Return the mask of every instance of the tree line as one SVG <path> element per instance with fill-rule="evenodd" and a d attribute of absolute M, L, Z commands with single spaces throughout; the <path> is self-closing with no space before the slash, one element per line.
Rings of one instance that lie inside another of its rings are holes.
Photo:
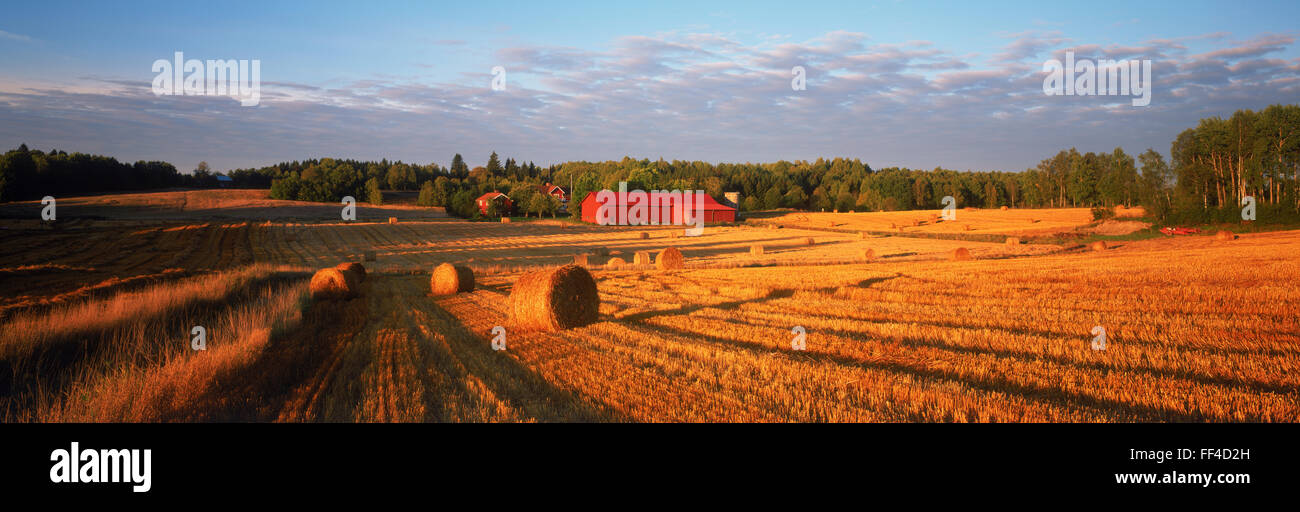
<path fill-rule="evenodd" d="M 419 205 L 445 207 L 450 214 L 470 218 L 482 216 L 475 200 L 484 193 L 498 190 L 512 197 L 513 211 L 491 211 L 495 215 L 558 215 L 561 206 L 539 190 L 547 182 L 569 188 L 574 203 L 568 213 L 576 217 L 581 214 L 577 202 L 593 191 L 616 188 L 623 181 L 633 190 L 702 190 L 721 201 L 725 192 L 739 192 L 741 211 L 787 208 L 817 211 L 883 211 L 942 208 L 945 195 L 954 197 L 958 207 L 1082 207 L 1145 206 L 1160 218 L 1194 215 L 1225 219 L 1238 210 L 1242 197 L 1254 196 L 1264 209 L 1300 212 L 1300 105 L 1275 105 L 1258 112 L 1241 109 L 1228 118 L 1211 117 L 1182 132 L 1171 144 L 1170 159 L 1150 148 L 1135 157 L 1120 148 L 1098 153 L 1066 149 L 1021 172 L 926 170 L 891 167 L 877 170 L 858 159 L 839 158 L 758 163 L 717 163 L 626 158 L 600 162 L 574 161 L 543 167 L 490 153 L 486 165 L 471 169 L 460 154 L 454 155 L 450 165 L 323 158 L 227 172 L 235 187 L 271 189 L 272 198 L 336 203 L 345 195 L 380 205 L 383 190 L 419 191 Z M 129 166 L 107 157 L 26 150 L 25 145 L 0 159 L 0 199 L 28 199 L 46 194 L 110 191 L 181 186 L 215 186 L 213 173 L 183 175 L 163 162 L 139 162 Z"/>

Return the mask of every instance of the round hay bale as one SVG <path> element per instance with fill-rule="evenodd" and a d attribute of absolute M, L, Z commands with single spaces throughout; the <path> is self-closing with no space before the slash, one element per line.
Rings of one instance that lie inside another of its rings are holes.
<path fill-rule="evenodd" d="M 510 217 L 502 217 L 500 220 L 501 223 L 510 223 L 512 222 Z"/>
<path fill-rule="evenodd" d="M 585 252 L 581 254 L 574 254 L 574 260 L 573 265 L 585 266 L 584 267 L 588 265 L 588 256 Z"/>
<path fill-rule="evenodd" d="M 1018 246 L 1021 242 L 1020 237 L 1009 237 L 1005 240 L 1005 244 L 1009 246 Z"/>
<path fill-rule="evenodd" d="M 444 263 L 436 267 L 431 276 L 430 282 L 431 292 L 435 295 L 453 295 L 457 293 L 473 291 L 475 285 L 473 271 L 468 267 Z"/>
<path fill-rule="evenodd" d="M 650 238 L 650 234 L 647 232 L 640 232 L 638 236 L 640 240 L 641 239 L 644 240 Z"/>
<path fill-rule="evenodd" d="M 955 249 L 951 255 L 951 261 L 966 261 L 971 260 L 971 256 L 969 250 L 964 247 Z"/>
<path fill-rule="evenodd" d="M 684 262 L 684 258 L 680 250 L 674 247 L 669 247 L 662 250 L 656 259 L 656 267 L 662 270 L 670 270 L 683 268 Z"/>
<path fill-rule="evenodd" d="M 874 250 L 870 248 L 864 248 L 861 252 L 862 259 L 868 262 L 874 260 L 875 256 Z"/>
<path fill-rule="evenodd" d="M 836 227 L 837 225 L 837 223 L 833 221 L 828 221 L 827 223 L 827 227 L 832 228 Z"/>
<path fill-rule="evenodd" d="M 555 331 L 591 324 L 598 320 L 599 298 L 596 284 L 592 276 L 585 268 L 574 265 L 567 265 L 557 268 L 526 273 L 516 281 L 510 295 L 510 310 L 512 319 L 519 328 Z"/>
<path fill-rule="evenodd" d="M 636 251 L 634 258 L 634 264 L 639 265 L 648 265 L 652 264 L 651 252 L 647 251 Z"/>
<path fill-rule="evenodd" d="M 611 270 L 618 269 L 622 267 L 626 264 L 625 260 L 619 257 L 614 257 L 607 261 L 605 268 Z"/>
<path fill-rule="evenodd" d="M 865 231 L 860 231 L 860 238 L 863 239 L 869 239 L 870 235 Z"/>
<path fill-rule="evenodd" d="M 344 300 L 356 297 L 359 293 L 359 286 L 358 277 L 355 273 L 332 268 L 318 270 L 313 276 L 309 285 L 311 297 L 318 300 Z"/>
<path fill-rule="evenodd" d="M 675 230 L 669 232 L 669 238 L 674 239 L 678 238 L 679 237 L 681 233 Z"/>
<path fill-rule="evenodd" d="M 1215 233 L 1215 239 L 1221 241 L 1229 241 L 1233 240 L 1237 237 L 1233 232 L 1225 230 L 1220 230 Z"/>
<path fill-rule="evenodd" d="M 751 256 L 762 256 L 764 253 L 764 246 L 760 244 L 755 244 L 750 246 L 750 252 Z"/>
<path fill-rule="evenodd" d="M 963 226 L 963 230 L 966 231 L 972 231 L 972 228 L 970 224 L 964 224 Z"/>
<path fill-rule="evenodd" d="M 803 240 L 803 245 L 810 246 L 815 245 L 815 240 L 811 237 L 805 237 Z"/>
<path fill-rule="evenodd" d="M 1005 211 L 1009 210 L 1009 207 L 1004 205 L 1000 207 L 1000 210 Z"/>
<path fill-rule="evenodd" d="M 1096 241 L 1090 244 L 1090 249 L 1094 251 L 1103 251 L 1107 250 L 1108 246 L 1105 241 Z"/>
<path fill-rule="evenodd" d="M 359 282 L 364 282 L 366 276 L 366 272 L 365 268 L 362 264 L 354 262 L 340 263 L 335 268 L 342 271 L 346 271 L 354 273 L 357 277 Z"/>
<path fill-rule="evenodd" d="M 395 217 L 389 217 L 388 220 L 388 224 L 396 224 L 398 223 L 398 219 Z"/>
<path fill-rule="evenodd" d="M 363 254 L 363 260 L 367 262 L 373 262 L 377 260 L 377 255 L 375 251 L 371 250 L 372 251 L 365 251 Z"/>

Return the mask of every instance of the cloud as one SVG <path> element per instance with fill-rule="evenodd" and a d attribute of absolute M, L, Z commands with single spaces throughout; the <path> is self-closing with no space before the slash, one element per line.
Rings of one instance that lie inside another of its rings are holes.
<path fill-rule="evenodd" d="M 323 156 L 447 163 L 454 152 L 480 164 L 489 152 L 540 163 L 637 157 L 719 161 L 767 161 L 835 156 L 859 157 L 874 166 L 1020 170 L 1065 147 L 1106 152 L 1120 145 L 1133 154 L 1152 146 L 1164 151 L 1177 133 L 1204 117 L 1296 99 L 1300 61 L 1277 57 L 1295 44 L 1290 36 L 1265 35 L 1238 42 L 1221 33 L 1117 45 L 1079 43 L 1058 31 L 1003 34 L 1010 41 L 992 55 L 958 53 L 928 41 L 876 42 L 865 34 L 839 31 L 800 41 L 782 37 L 745 45 L 729 33 L 677 32 L 621 37 L 598 49 L 516 44 L 495 50 L 493 57 L 510 72 L 506 91 L 493 91 L 485 72 L 468 73 L 441 83 L 375 77 L 330 87 L 286 81 L 264 81 L 261 106 L 247 109 L 228 97 L 153 96 L 144 77 L 97 79 L 95 88 L 0 87 L 0 143 L 111 154 L 127 159 L 166 159 L 185 169 L 204 159 L 220 170 Z M 1152 59 L 1155 78 L 1151 107 L 1133 109 L 1123 97 L 1049 97 L 1042 93 L 1042 60 L 1068 51 L 1087 59 Z M 791 67 L 806 68 L 807 90 L 791 90 Z M 1191 43 L 1204 51 L 1188 54 Z"/>
<path fill-rule="evenodd" d="M 18 41 L 23 42 L 31 42 L 34 40 L 30 37 L 25 35 L 13 33 L 2 30 L 0 30 L 0 39 L 6 39 Z"/>

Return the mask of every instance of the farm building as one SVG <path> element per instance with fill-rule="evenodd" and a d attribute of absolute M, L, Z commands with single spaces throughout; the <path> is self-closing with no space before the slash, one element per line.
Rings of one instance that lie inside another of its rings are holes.
<path fill-rule="evenodd" d="M 548 182 L 543 185 L 538 185 L 538 190 L 542 193 L 549 195 L 555 198 L 559 201 L 561 211 L 567 211 L 567 207 L 570 197 L 570 192 L 565 188 Z"/>
<path fill-rule="evenodd" d="M 507 195 L 498 191 L 495 191 L 484 194 L 475 200 L 481 214 L 487 215 L 489 207 L 493 202 L 497 203 L 498 207 L 497 211 L 503 214 L 507 213 L 513 207 L 513 203 Z"/>
<path fill-rule="evenodd" d="M 669 216 L 659 222 L 662 224 L 670 224 L 678 215 L 693 214 L 694 201 L 683 201 L 683 195 L 661 192 L 645 192 L 648 204 L 644 205 L 647 209 L 656 205 L 667 205 L 660 215 Z M 703 192 L 696 192 L 702 199 L 702 214 L 705 223 L 734 222 L 736 218 L 736 209 L 721 204 Z M 615 192 L 617 203 L 608 206 L 615 208 L 613 217 L 617 224 L 627 224 L 626 214 L 631 208 L 639 206 L 638 197 L 628 193 Z M 603 203 L 597 201 L 597 192 L 590 192 L 581 202 L 583 222 L 597 223 L 597 211 Z"/>

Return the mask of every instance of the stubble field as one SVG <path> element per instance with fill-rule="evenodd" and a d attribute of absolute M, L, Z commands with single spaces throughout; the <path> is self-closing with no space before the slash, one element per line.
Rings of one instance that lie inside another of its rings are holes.
<path fill-rule="evenodd" d="M 905 232 L 938 212 L 784 214 L 741 225 L 710 227 L 702 237 L 672 237 L 680 229 L 578 226 L 552 221 L 471 224 L 413 207 L 362 209 L 357 222 L 343 223 L 332 205 L 278 205 L 241 191 L 222 196 L 91 198 L 53 228 L 17 218 L 27 205 L 5 205 L 0 236 L 0 408 L 5 421 L 1293 421 L 1300 419 L 1300 286 L 1300 232 L 1252 233 L 1227 242 L 1199 236 L 1117 243 L 1102 253 L 1043 243 L 1008 245 L 996 239 L 1074 229 L 1088 222 L 1086 210 L 957 211 L 958 220 L 928 225 L 943 238 Z M 505 310 L 512 284 L 524 270 L 572 262 L 574 253 L 586 253 L 602 299 L 598 323 L 558 333 L 526 332 L 512 327 Z M 358 260 L 366 250 L 376 252 L 359 299 L 312 303 L 305 282 L 315 268 Z M 428 273 L 440 262 L 465 263 L 476 270 L 477 290 L 449 297 L 429 296 Z M 605 270 L 604 262 L 670 246 L 682 248 L 687 268 L 668 272 L 635 265 Z M 191 326 L 208 327 L 208 351 L 189 350 Z M 491 350 L 492 328 L 507 328 L 506 351 Z M 1106 350 L 1091 349 L 1095 326 L 1106 329 Z M 886 235 L 871 227 L 907 222 L 903 233 Z M 806 350 L 793 349 L 794 327 L 804 328 Z M 971 250 L 971 261 L 948 260 L 958 246 Z"/>

